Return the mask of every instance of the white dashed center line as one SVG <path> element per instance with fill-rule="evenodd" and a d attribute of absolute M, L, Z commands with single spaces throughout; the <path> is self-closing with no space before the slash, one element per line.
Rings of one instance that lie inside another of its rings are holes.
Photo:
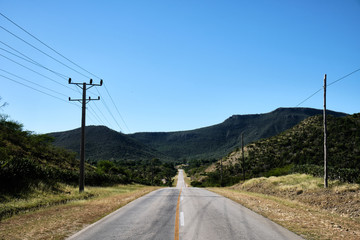
<path fill-rule="evenodd" d="M 182 212 L 180 212 L 180 225 L 183 226 L 184 226 L 184 213 Z"/>

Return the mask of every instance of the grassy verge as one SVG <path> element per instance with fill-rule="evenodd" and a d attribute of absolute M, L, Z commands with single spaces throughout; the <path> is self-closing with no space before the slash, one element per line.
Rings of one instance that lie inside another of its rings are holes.
<path fill-rule="evenodd" d="M 12 216 L 20 213 L 32 211 L 45 207 L 62 204 L 72 201 L 88 199 L 96 195 L 92 192 L 87 191 L 82 193 L 79 193 L 78 189 L 64 184 L 58 184 L 56 188 L 49 189 L 46 185 L 39 184 L 28 192 L 19 194 L 17 196 L 9 195 L 1 195 L 0 198 L 1 205 L 0 206 L 0 220 L 8 218 Z"/>
<path fill-rule="evenodd" d="M 172 179 L 174 180 L 172 186 L 172 187 L 176 187 L 178 179 L 178 174 Z"/>
<path fill-rule="evenodd" d="M 325 190 L 322 187 L 321 180 L 307 175 L 299 174 L 280 177 L 262 178 L 249 180 L 243 184 L 239 184 L 228 188 L 210 188 L 208 189 L 229 198 L 264 216 L 307 239 L 321 240 L 324 239 L 360 239 L 360 219 L 358 212 L 360 203 L 359 198 L 359 185 L 350 184 L 341 184 L 337 182 L 332 182 L 330 188 Z"/>
<path fill-rule="evenodd" d="M 191 185 L 191 183 L 190 176 L 189 178 L 184 170 L 183 172 L 184 180 L 188 187 L 192 186 Z"/>
<path fill-rule="evenodd" d="M 85 193 L 81 194 L 76 193 L 77 189 L 69 186 L 66 187 L 70 193 L 64 193 L 75 198 L 65 204 L 60 204 L 47 207 L 43 207 L 35 211 L 19 214 L 10 218 L 6 219 L 0 221 L 0 239 L 62 239 L 73 234 L 88 225 L 100 219 L 110 213 L 132 201 L 160 187 L 151 187 L 139 185 L 118 185 L 110 187 L 90 187 L 86 188 Z M 55 194 L 46 200 L 45 196 L 42 201 L 53 202 L 51 199 L 63 198 Z M 28 197 L 29 204 L 32 205 L 32 201 L 38 201 Z M 12 203 L 15 205 L 19 204 L 15 201 L 8 201 L 8 205 Z M 73 200 L 80 197 L 84 199 L 80 200 Z M 86 196 L 92 196 L 85 201 Z M 19 205 L 26 205 L 24 202 Z M 20 200 L 21 203 L 26 200 Z"/>

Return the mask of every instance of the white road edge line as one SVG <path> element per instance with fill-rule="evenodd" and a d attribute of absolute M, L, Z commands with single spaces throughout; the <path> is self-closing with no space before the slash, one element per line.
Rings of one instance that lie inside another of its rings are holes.
<path fill-rule="evenodd" d="M 180 225 L 183 226 L 184 226 L 184 213 L 182 212 L 180 212 Z"/>

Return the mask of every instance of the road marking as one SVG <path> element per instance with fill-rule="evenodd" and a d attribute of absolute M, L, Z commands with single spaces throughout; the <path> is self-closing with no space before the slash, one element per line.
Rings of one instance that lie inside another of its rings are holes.
<path fill-rule="evenodd" d="M 181 196 L 180 200 L 182 201 L 183 200 L 183 196 Z"/>
<path fill-rule="evenodd" d="M 182 189 L 181 188 L 178 196 L 176 211 L 175 222 L 175 234 L 174 238 L 175 240 L 179 240 L 179 212 L 180 198 Z"/>
<path fill-rule="evenodd" d="M 183 226 L 184 226 L 184 213 L 182 212 L 180 212 L 180 225 Z"/>

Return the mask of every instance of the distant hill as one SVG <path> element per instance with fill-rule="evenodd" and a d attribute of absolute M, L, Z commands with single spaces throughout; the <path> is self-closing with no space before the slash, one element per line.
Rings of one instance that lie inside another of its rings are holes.
<path fill-rule="evenodd" d="M 307 108 L 280 108 L 268 113 L 262 114 L 240 115 L 234 115 L 223 122 L 215 125 L 194 130 L 173 132 L 147 132 L 131 134 L 124 134 L 115 131 L 103 126 L 86 126 L 86 158 L 89 161 L 108 160 L 148 160 L 154 158 L 158 158 L 162 160 L 171 161 L 190 159 L 219 159 L 240 146 L 241 133 L 244 133 L 244 140 L 245 144 L 276 135 L 292 127 L 310 116 L 322 114 L 322 110 Z M 49 135 L 55 138 L 54 144 L 79 153 L 80 145 L 80 128 L 64 132 L 50 133 Z M 329 111 L 329 114 L 336 116 L 344 116 L 347 114 Z"/>
<path fill-rule="evenodd" d="M 174 159 L 212 158 L 221 158 L 241 145 L 241 133 L 244 133 L 244 143 L 247 144 L 263 138 L 267 138 L 278 134 L 294 126 L 303 120 L 311 116 L 322 114 L 322 110 L 307 108 L 279 108 L 269 113 L 245 115 L 234 115 L 223 122 L 219 124 L 194 130 L 174 132 L 149 132 L 130 134 L 131 137 L 148 146 Z M 344 116 L 347 114 L 331 111 L 327 112 L 334 116 Z"/>
<path fill-rule="evenodd" d="M 275 136 L 265 139 L 259 140 L 247 145 L 244 150 L 245 160 L 246 178 L 262 176 L 275 176 L 287 174 L 293 172 L 307 173 L 317 176 L 323 176 L 323 117 L 320 115 L 307 118 L 297 125 Z M 360 183 L 360 114 L 355 114 L 342 117 L 327 116 L 327 136 L 329 177 L 334 180 L 340 180 L 346 182 L 355 182 Z M 223 167 L 223 184 L 228 185 L 234 184 L 240 180 L 242 176 L 242 171 L 241 150 L 238 149 L 228 154 L 222 161 Z M 203 186 L 209 186 L 219 184 L 220 174 L 220 161 L 201 172 L 197 171 L 198 180 L 201 181 Z M 201 175 L 207 175 L 207 177 L 200 178 Z M 196 172 L 196 169 L 187 172 Z"/>
<path fill-rule="evenodd" d="M 85 132 L 86 138 L 85 151 L 86 161 L 113 160 L 149 160 L 155 158 L 168 159 L 164 155 L 124 134 L 115 131 L 103 126 L 87 126 Z M 54 145 L 60 147 L 73 151 L 79 154 L 80 150 L 80 145 L 81 127 L 73 130 L 61 132 L 49 133 L 48 135 L 55 138 Z"/>

